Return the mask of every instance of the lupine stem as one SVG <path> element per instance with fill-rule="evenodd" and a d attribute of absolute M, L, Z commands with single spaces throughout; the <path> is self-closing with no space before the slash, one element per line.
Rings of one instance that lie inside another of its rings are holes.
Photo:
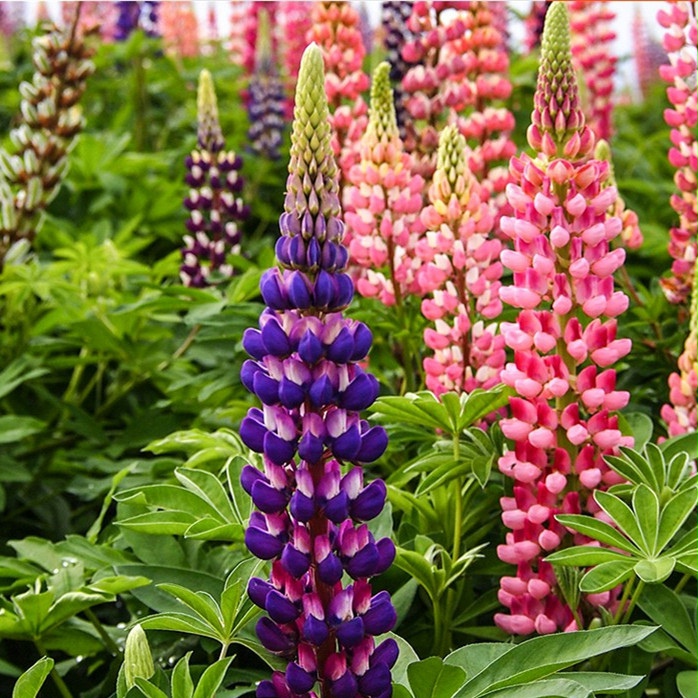
<path fill-rule="evenodd" d="M 68 687 L 54 666 L 50 672 L 52 679 L 62 698 L 73 698 L 71 693 Z M 49 656 L 44 647 L 42 642 L 37 638 L 34 639 L 34 644 L 41 656 Z"/>

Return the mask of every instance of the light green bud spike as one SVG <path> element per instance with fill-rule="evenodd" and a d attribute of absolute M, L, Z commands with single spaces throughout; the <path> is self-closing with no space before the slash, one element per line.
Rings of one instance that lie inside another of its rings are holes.
<path fill-rule="evenodd" d="M 450 186 L 452 191 L 456 189 L 459 178 L 462 183 L 465 176 L 467 168 L 465 156 L 466 146 L 466 140 L 455 125 L 449 125 L 442 132 L 440 137 L 437 158 L 437 171 L 443 172 Z"/>
<path fill-rule="evenodd" d="M 140 677 L 148 680 L 155 673 L 155 669 L 151 651 L 148 642 L 146 635 L 140 624 L 136 624 L 132 629 L 127 636 L 124 651 L 124 658 L 123 669 L 127 689 L 135 686 L 135 679 Z"/>
<path fill-rule="evenodd" d="M 338 170 L 332 150 L 332 129 L 324 82 L 324 66 L 322 50 L 312 42 L 306 49 L 301 60 L 296 91 L 287 186 L 286 211 L 295 210 L 300 213 L 307 207 L 314 216 L 319 210 L 325 215 L 338 215 L 340 209 L 338 197 Z"/>
<path fill-rule="evenodd" d="M 213 152 L 219 151 L 223 147 L 224 142 L 220 126 L 216 93 L 211 73 L 204 68 L 199 75 L 197 98 L 198 140 L 200 148 Z"/>
<path fill-rule="evenodd" d="M 373 72 L 370 99 L 370 110 L 368 132 L 379 142 L 388 142 L 399 137 L 399 133 L 393 96 L 393 91 L 390 84 L 390 64 L 384 61 L 379 64 Z"/>
<path fill-rule="evenodd" d="M 609 165 L 609 174 L 604 184 L 606 186 L 615 186 L 616 182 L 610 146 L 606 140 L 602 139 L 596 143 L 594 151 L 594 158 L 601 161 L 606 161 Z"/>

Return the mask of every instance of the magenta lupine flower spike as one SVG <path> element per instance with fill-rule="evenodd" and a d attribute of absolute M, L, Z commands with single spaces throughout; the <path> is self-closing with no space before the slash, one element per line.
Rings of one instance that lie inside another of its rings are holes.
<path fill-rule="evenodd" d="M 415 278 L 415 246 L 423 228 L 418 216 L 422 206 L 423 179 L 418 175 L 412 175 L 412 159 L 404 150 L 399 135 L 389 76 L 390 66 L 384 61 L 375 70 L 373 76 L 369 124 L 360 144 L 361 162 L 353 166 L 349 173 L 350 186 L 345 193 L 346 209 L 345 218 L 353 233 L 349 246 L 351 264 L 357 266 L 356 288 L 363 296 L 378 297 L 386 305 L 401 304 L 405 295 L 420 291 Z"/>
<path fill-rule="evenodd" d="M 698 431 L 698 411 L 696 401 L 696 397 L 698 390 L 698 287 L 694 287 L 692 296 L 689 334 L 686 340 L 683 351 L 678 361 L 679 372 L 672 373 L 668 380 L 670 392 L 670 404 L 662 406 L 661 415 L 667 426 L 669 437 Z"/>
<path fill-rule="evenodd" d="M 247 329 L 242 343 L 252 358 L 242 365 L 242 383 L 262 401 L 262 409 L 252 408 L 241 424 L 240 435 L 247 446 L 264 456 L 264 471 L 246 465 L 240 480 L 256 506 L 245 535 L 246 545 L 255 556 L 272 561 L 270 580 L 252 578 L 247 589 L 251 599 L 268 613 L 257 623 L 257 634 L 265 647 L 288 661 L 287 669 L 258 684 L 257 698 L 376 698 L 391 695 L 390 669 L 397 657 L 397 645 L 391 638 L 377 645 L 373 638 L 389 630 L 397 619 L 387 592 L 372 594 L 369 578 L 386 570 L 396 553 L 390 538 L 375 540 L 365 522 L 381 513 L 387 489 L 380 479 L 364 485 L 361 465 L 379 458 L 388 443 L 384 429 L 370 426 L 358 416 L 378 395 L 378 382 L 357 364 L 366 357 L 373 337 L 365 324 L 344 318 L 341 311 L 352 301 L 353 285 L 345 271 L 348 255 L 342 243 L 344 229 L 338 196 L 338 170 L 333 156 L 321 50 L 312 43 L 303 54 L 296 95 L 287 191 L 276 250 L 281 269 L 275 267 L 264 274 L 260 286 L 267 307 L 260 319 L 260 329 Z"/>
<path fill-rule="evenodd" d="M 488 388 L 499 383 L 499 373 L 505 362 L 504 339 L 497 331 L 496 324 L 484 324 L 501 314 L 502 305 L 498 295 L 502 268 L 499 258 L 502 247 L 501 241 L 492 237 L 494 218 L 480 185 L 467 167 L 468 154 L 465 139 L 453 124 L 443 131 L 440 140 L 437 166 L 429 193 L 430 206 L 422 211 L 421 219 L 427 230 L 417 246 L 417 254 L 422 263 L 418 273 L 418 280 L 425 297 L 422 303 L 422 313 L 436 325 L 427 329 L 423 339 L 434 355 L 424 360 L 427 387 L 438 395 L 447 391 L 469 392 L 478 387 Z"/>
<path fill-rule="evenodd" d="M 698 32 L 697 28 L 695 3 L 678 2 L 658 12 L 658 21 L 666 30 L 662 43 L 669 56 L 670 64 L 660 67 L 660 75 L 669 85 L 666 93 L 673 107 L 664 111 L 664 119 L 671 128 L 672 146 L 669 151 L 669 161 L 676 169 L 674 180 L 678 192 L 671 196 L 671 205 L 679 217 L 679 224 L 670 231 L 669 253 L 673 259 L 670 276 L 661 280 L 662 289 L 671 303 L 686 303 L 690 295 L 696 271 L 698 220 L 697 182 L 698 146 L 696 136 L 696 128 L 698 121 L 698 105 L 696 81 L 697 58 L 696 49 Z"/>
<path fill-rule="evenodd" d="M 514 242 L 514 249 L 502 251 L 501 260 L 513 273 L 512 283 L 499 289 L 502 301 L 520 310 L 516 323 L 500 323 L 505 340 L 515 357 L 499 377 L 518 394 L 510 399 L 511 417 L 500 422 L 504 435 L 515 444 L 499 461 L 499 470 L 514 481 L 513 496 L 502 497 L 503 523 L 511 530 L 497 550 L 500 560 L 516 565 L 516 575 L 502 577 L 499 600 L 510 612 L 495 614 L 496 624 L 513 634 L 546 633 L 586 626 L 598 606 L 613 607 L 616 592 L 583 596 L 577 608 L 570 608 L 562 597 L 553 568 L 542 559 L 556 548 L 581 541 L 553 519 L 557 513 L 599 513 L 592 492 L 619 482 L 618 476 L 605 465 L 603 457 L 623 445 L 632 445 L 633 439 L 622 435 L 614 412 L 628 404 L 629 393 L 617 390 L 614 364 L 630 352 L 631 341 L 617 337 L 617 317 L 628 308 L 628 297 L 614 289 L 613 273 L 624 263 L 625 249 L 611 249 L 610 242 L 621 233 L 622 221 L 608 213 L 616 198 L 615 186 L 604 186 L 609 174 L 608 163 L 590 157 L 595 139 L 579 108 L 575 78 L 571 63 L 566 3 L 554 2 L 548 11 L 529 143 L 538 151 L 535 160 L 524 154 L 510 161 L 514 182 L 507 186 L 507 196 L 515 215 L 501 218 L 502 229 Z"/>
<path fill-rule="evenodd" d="M 226 260 L 229 254 L 239 252 L 240 231 L 238 227 L 239 221 L 247 216 L 247 209 L 239 196 L 243 183 L 239 173 L 242 162 L 235 152 L 226 150 L 219 122 L 216 96 L 212 78 L 208 70 L 202 70 L 199 78 L 198 97 L 198 146 L 186 159 L 187 174 L 186 181 L 191 190 L 183 203 L 190 213 L 186 225 L 191 235 L 184 235 L 183 262 L 180 268 L 180 276 L 185 286 L 202 287 L 215 283 L 217 275 L 221 280 L 232 276 L 233 270 Z"/>

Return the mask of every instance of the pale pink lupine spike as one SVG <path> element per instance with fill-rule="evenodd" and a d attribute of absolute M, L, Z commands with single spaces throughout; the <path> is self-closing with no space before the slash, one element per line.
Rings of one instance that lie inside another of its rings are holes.
<path fill-rule="evenodd" d="M 248 2 L 245 0 L 231 0 L 229 17 L 230 29 L 227 46 L 231 62 L 235 65 L 242 67 L 244 65 L 245 51 L 245 20 L 249 11 Z"/>
<path fill-rule="evenodd" d="M 176 56 L 183 57 L 191 57 L 199 54 L 199 29 L 197 19 L 190 1 L 181 1 L 178 0 L 160 3 L 159 8 L 160 27 L 166 51 Z"/>
<path fill-rule="evenodd" d="M 610 8 L 606 0 L 574 0 L 568 3 L 572 33 L 572 53 L 574 65 L 579 74 L 586 84 L 588 99 L 585 100 L 585 112 L 588 124 L 594 132 L 597 138 L 610 139 L 613 131 L 612 120 L 613 107 L 612 96 L 617 57 L 612 53 L 612 44 L 616 37 L 611 28 L 611 23 L 615 18 L 615 14 Z"/>
<path fill-rule="evenodd" d="M 502 323 L 502 335 L 514 358 L 501 372 L 500 379 L 518 394 L 511 401 L 511 415 L 499 422 L 512 446 L 498 462 L 501 473 L 514 480 L 513 497 L 502 498 L 503 522 L 510 530 L 497 552 L 501 560 L 516 565 L 516 576 L 502 578 L 499 599 L 509 612 L 494 615 L 498 626 L 513 634 L 547 633 L 587 627 L 600 604 L 613 612 L 618 592 L 586 597 L 578 608 L 570 608 L 544 558 L 558 547 L 586 542 L 580 535 L 573 535 L 554 520 L 557 513 L 598 513 L 592 492 L 619 482 L 620 477 L 605 464 L 603 456 L 616 453 L 619 446 L 634 444 L 632 438 L 622 435 L 615 412 L 628 404 L 629 393 L 616 390 L 614 364 L 630 352 L 631 341 L 617 336 L 617 316 L 627 309 L 628 298 L 614 287 L 613 273 L 622 265 L 626 251 L 611 246 L 621 233 L 624 223 L 615 215 L 617 191 L 610 183 L 609 163 L 590 156 L 593 138 L 580 115 L 575 80 L 570 61 L 567 11 L 563 2 L 554 2 L 548 10 L 530 141 L 538 146 L 535 159 L 524 154 L 510 161 L 514 180 L 507 188 L 507 197 L 515 215 L 501 218 L 501 228 L 512 240 L 515 249 L 502 251 L 501 260 L 512 272 L 511 280 L 499 290 L 505 304 L 521 309 L 515 323 Z"/>
<path fill-rule="evenodd" d="M 417 175 L 412 174 L 412 159 L 404 150 L 399 134 L 389 76 L 390 65 L 384 61 L 374 70 L 371 92 L 371 103 L 369 123 L 359 144 L 360 162 L 350 168 L 348 177 L 351 184 L 345 191 L 345 220 L 351 233 L 348 246 L 357 290 L 364 296 L 377 297 L 386 305 L 401 304 L 406 295 L 417 292 L 415 248 L 423 228 L 418 215 L 422 205 L 423 180 Z"/>
<path fill-rule="evenodd" d="M 695 3 L 677 2 L 658 12 L 658 21 L 666 30 L 663 42 L 664 47 L 669 54 L 670 64 L 661 66 L 660 75 L 669 84 L 667 95 L 673 107 L 664 111 L 665 120 L 672 130 L 671 135 L 672 146 L 669 150 L 669 161 L 677 170 L 674 179 L 678 191 L 671 196 L 671 205 L 679 217 L 678 225 L 670 230 L 669 252 L 673 260 L 670 275 L 660 280 L 664 293 L 671 303 L 686 303 L 690 295 L 696 271 L 698 219 L 696 187 L 697 181 L 698 147 L 696 137 L 696 128 L 698 121 L 698 104 L 696 82 L 696 61 L 697 31 Z"/>

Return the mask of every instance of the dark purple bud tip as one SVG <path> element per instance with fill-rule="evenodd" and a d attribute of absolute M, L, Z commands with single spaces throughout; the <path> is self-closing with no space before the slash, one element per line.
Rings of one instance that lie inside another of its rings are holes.
<path fill-rule="evenodd" d="M 256 632 L 259 639 L 263 646 L 270 651 L 276 653 L 290 653 L 295 649 L 295 645 L 292 639 L 283 632 L 270 618 L 263 617 L 256 623 Z"/>
<path fill-rule="evenodd" d="M 263 359 L 267 352 L 266 351 L 262 339 L 260 331 L 252 328 L 247 328 L 243 334 L 242 343 L 243 347 L 247 353 L 255 359 L 259 360 Z"/>
<path fill-rule="evenodd" d="M 314 333 L 307 329 L 299 343 L 298 350 L 299 356 L 301 360 L 309 364 L 314 364 L 323 356 L 323 347 L 321 342 Z"/>
<path fill-rule="evenodd" d="M 329 632 L 327 625 L 324 621 L 318 619 L 311 615 L 310 615 L 305 618 L 302 631 L 303 638 L 315 646 L 319 646 L 327 639 Z"/>
<path fill-rule="evenodd" d="M 316 308 L 325 308 L 332 304 L 336 294 L 336 285 L 331 275 L 324 270 L 320 270 L 316 277 L 313 289 L 313 301 Z"/>
<path fill-rule="evenodd" d="M 380 426 L 376 426 L 369 429 L 361 435 L 361 445 L 356 456 L 356 461 L 362 463 L 369 463 L 374 461 L 380 457 L 386 450 L 388 443 L 388 437 L 384 428 Z"/>
<path fill-rule="evenodd" d="M 327 348 L 327 357 L 336 363 L 348 363 L 354 350 L 354 340 L 351 333 L 347 327 L 343 327 L 334 340 Z"/>
<path fill-rule="evenodd" d="M 349 499 L 345 491 L 339 492 L 339 494 L 332 498 L 325 504 L 324 511 L 326 517 L 335 524 L 339 524 L 347 518 L 349 513 Z"/>
<path fill-rule="evenodd" d="M 295 453 L 295 446 L 294 442 L 286 441 L 275 434 L 271 432 L 267 432 L 264 438 L 263 445 L 263 452 L 269 459 L 273 463 L 277 465 L 284 465 L 292 459 Z"/>
<path fill-rule="evenodd" d="M 288 308 L 288 297 L 285 289 L 280 282 L 279 274 L 277 269 L 273 269 L 264 273 L 260 282 L 260 291 L 265 304 L 270 308 L 276 310 L 284 310 Z"/>
<path fill-rule="evenodd" d="M 277 692 L 272 682 L 268 680 L 264 680 L 258 684 L 255 694 L 256 698 L 281 698 Z"/>
<path fill-rule="evenodd" d="M 394 626 L 397 620 L 396 612 L 392 604 L 388 592 L 382 591 L 377 594 L 372 600 L 369 608 L 363 616 L 364 627 L 367 633 L 376 636 L 380 635 L 391 630 Z"/>
<path fill-rule="evenodd" d="M 283 511 L 286 507 L 289 498 L 286 493 L 275 488 L 262 480 L 259 480 L 252 485 L 251 495 L 254 505 L 261 511 L 265 513 L 275 513 Z"/>
<path fill-rule="evenodd" d="M 360 450 L 362 440 L 357 425 L 351 425 L 346 432 L 335 439 L 332 444 L 332 451 L 336 458 L 343 460 L 351 461 L 355 459 Z"/>
<path fill-rule="evenodd" d="M 316 463 L 321 459 L 324 451 L 324 445 L 322 439 L 308 432 L 306 432 L 301 438 L 298 447 L 298 455 L 304 460 L 310 463 Z"/>
<path fill-rule="evenodd" d="M 310 308 L 312 306 L 310 293 L 309 284 L 304 274 L 298 271 L 291 273 L 289 281 L 287 285 L 289 297 L 292 307 L 297 308 L 302 310 Z"/>
<path fill-rule="evenodd" d="M 358 323 L 354 331 L 353 339 L 354 341 L 354 348 L 350 358 L 351 361 L 359 361 L 365 358 L 369 351 L 372 344 L 373 336 L 369 328 L 363 323 Z"/>
<path fill-rule="evenodd" d="M 329 554 L 323 561 L 319 563 L 317 568 L 319 577 L 325 584 L 332 585 L 339 581 L 342 577 L 343 573 L 343 567 L 339 559 L 333 554 Z"/>
<path fill-rule="evenodd" d="M 253 603 L 261 608 L 266 608 L 266 596 L 273 588 L 269 582 L 256 577 L 251 577 L 248 583 L 247 590 L 249 596 Z"/>
<path fill-rule="evenodd" d="M 370 660 L 370 664 L 372 667 L 380 664 L 384 664 L 390 668 L 394 665 L 397 660 L 399 653 L 399 648 L 396 641 L 392 638 L 388 638 L 378 645 L 371 656 Z"/>
<path fill-rule="evenodd" d="M 363 695 L 372 697 L 382 695 L 384 691 L 389 690 L 391 686 L 391 673 L 389 667 L 385 664 L 381 663 L 365 672 L 363 676 L 359 678 L 359 692 Z"/>
<path fill-rule="evenodd" d="M 252 381 L 253 385 L 252 391 L 264 404 L 271 405 L 277 404 L 279 400 L 279 383 L 275 380 L 267 375 L 263 370 L 258 370 L 255 374 Z"/>
<path fill-rule="evenodd" d="M 283 543 L 276 537 L 256 527 L 250 526 L 245 533 L 245 544 L 253 555 L 261 559 L 267 560 L 272 559 L 280 555 L 283 549 Z"/>
<path fill-rule="evenodd" d="M 272 589 L 268 594 L 266 598 L 266 603 L 265 607 L 271 618 L 278 623 L 288 623 L 296 619 L 300 615 L 300 611 L 293 602 L 276 589 Z"/>
<path fill-rule="evenodd" d="M 391 539 L 386 537 L 379 540 L 376 545 L 379 555 L 379 561 L 373 574 L 377 575 L 382 573 L 389 568 L 394 560 L 396 553 L 395 546 Z"/>
<path fill-rule="evenodd" d="M 330 403 L 334 394 L 334 390 L 331 381 L 327 375 L 322 375 L 311 386 L 308 393 L 311 401 L 314 407 L 322 407 Z"/>
<path fill-rule="evenodd" d="M 345 648 L 349 648 L 353 647 L 363 639 L 364 635 L 364 623 L 361 617 L 356 617 L 342 623 L 336 628 L 336 636 Z"/>
<path fill-rule="evenodd" d="M 297 550 L 291 543 L 287 543 L 284 547 L 281 556 L 281 562 L 283 566 L 294 578 L 298 579 L 304 575 L 308 570 L 310 565 L 310 560 L 308 555 Z"/>
<path fill-rule="evenodd" d="M 293 494 L 290 501 L 290 511 L 295 520 L 304 523 L 308 522 L 314 515 L 316 511 L 315 503 L 313 499 L 296 490 Z"/>
<path fill-rule="evenodd" d="M 241 381 L 245 388 L 250 392 L 254 392 L 254 377 L 261 369 L 259 365 L 254 361 L 250 360 L 246 360 L 242 365 L 240 373 Z"/>
<path fill-rule="evenodd" d="M 260 453 L 264 452 L 264 438 L 267 434 L 267 430 L 265 426 L 252 416 L 254 410 L 250 410 L 247 417 L 242 420 L 239 431 L 240 436 L 245 445 L 254 451 Z"/>
<path fill-rule="evenodd" d="M 360 521 L 367 521 L 376 517 L 382 510 L 384 506 L 387 494 L 387 489 L 385 483 L 381 480 L 375 480 L 362 490 L 350 506 L 350 511 L 353 519 Z"/>
<path fill-rule="evenodd" d="M 298 694 L 302 694 L 311 690 L 316 680 L 315 672 L 307 672 L 294 662 L 291 662 L 286 669 L 286 678 L 288 685 L 293 692 Z"/>
<path fill-rule="evenodd" d="M 278 392 L 278 396 L 279 400 L 283 406 L 289 409 L 294 409 L 303 403 L 305 399 L 305 392 L 301 386 L 285 377 L 281 381 Z"/>
<path fill-rule="evenodd" d="M 374 402 L 379 392 L 379 385 L 377 380 L 372 374 L 363 373 L 358 373 L 340 396 L 339 405 L 345 409 L 358 412 L 367 408 Z"/>
<path fill-rule="evenodd" d="M 275 356 L 284 357 L 291 353 L 291 345 L 288 337 L 276 319 L 270 319 L 265 324 L 261 331 L 261 337 L 267 352 Z"/>
<path fill-rule="evenodd" d="M 375 571 L 379 561 L 379 554 L 376 544 L 369 543 L 355 554 L 353 558 L 349 559 L 345 567 L 348 574 L 354 579 L 370 577 L 377 573 Z"/>
<path fill-rule="evenodd" d="M 332 691 L 331 694 L 334 698 L 356 698 L 358 687 L 357 680 L 351 671 L 348 671 L 335 681 L 331 682 Z"/>
<path fill-rule="evenodd" d="M 241 472 L 240 480 L 244 490 L 248 495 L 252 496 L 252 488 L 255 483 L 259 481 L 267 482 L 266 477 L 258 470 L 249 464 L 244 466 Z"/>

